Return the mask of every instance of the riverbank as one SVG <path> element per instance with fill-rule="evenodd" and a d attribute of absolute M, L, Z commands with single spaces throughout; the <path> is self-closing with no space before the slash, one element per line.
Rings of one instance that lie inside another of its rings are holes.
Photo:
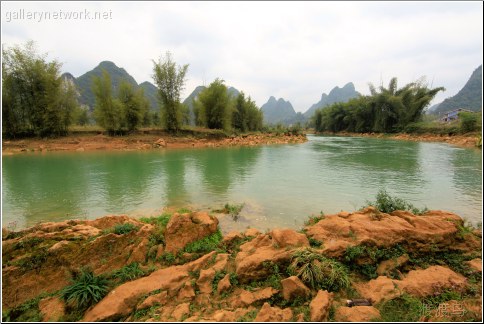
<path fill-rule="evenodd" d="M 479 137 L 481 133 L 476 133 L 448 135 L 440 135 L 427 133 L 421 134 L 403 133 L 393 134 L 371 133 L 353 133 L 347 132 L 329 133 L 322 133 L 325 135 L 333 135 L 355 137 L 363 137 L 386 138 L 390 139 L 412 141 L 435 142 L 441 142 L 462 147 L 472 147 L 476 148 L 479 141 Z"/>
<path fill-rule="evenodd" d="M 445 211 L 431 210 L 420 216 L 402 211 L 383 213 L 371 207 L 356 211 L 309 218 L 302 230 L 276 229 L 263 233 L 255 229 L 220 234 L 218 218 L 208 213 L 186 210 L 149 218 L 134 219 L 126 216 L 107 216 L 94 220 L 72 220 L 54 223 L 43 223 L 21 231 L 13 232 L 2 228 L 3 309 L 2 320 L 7 321 L 236 321 L 415 321 L 482 321 L 482 245 L 481 232 L 467 226 L 459 216 Z M 346 300 L 353 300 L 356 306 L 349 305 Z"/>
<path fill-rule="evenodd" d="M 214 134 L 196 134 L 199 136 L 187 135 L 176 136 L 161 132 L 153 134 L 134 134 L 123 136 L 110 136 L 102 134 L 93 134 L 87 133 L 73 134 L 65 137 L 41 139 L 42 138 L 29 138 L 17 140 L 2 140 L 2 155 L 8 155 L 29 152 L 70 151 L 104 151 L 121 150 L 127 151 L 138 150 L 167 149 L 194 148 L 232 146 L 249 146 L 273 144 L 301 143 L 307 141 L 306 135 L 301 135 L 266 133 L 258 133 L 235 136 L 214 136 Z"/>

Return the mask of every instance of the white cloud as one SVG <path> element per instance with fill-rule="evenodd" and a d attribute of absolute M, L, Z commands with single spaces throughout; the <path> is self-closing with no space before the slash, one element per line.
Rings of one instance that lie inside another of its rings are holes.
<path fill-rule="evenodd" d="M 455 94 L 465 83 L 474 69 L 482 63 L 482 30 L 483 18 L 481 2 L 363 2 L 149 2 L 2 2 L 2 42 L 7 45 L 18 44 L 30 39 L 36 40 L 40 52 L 49 52 L 51 57 L 64 62 L 63 69 L 77 76 L 93 68 L 102 60 L 110 60 L 123 67 L 139 82 L 151 80 L 152 60 L 169 50 L 179 64 L 190 64 L 185 96 L 196 86 L 202 83 L 208 84 L 217 77 L 224 79 L 226 83 L 246 92 L 261 106 L 272 95 L 290 100 L 297 111 L 303 111 L 319 100 L 322 93 L 352 81 L 359 92 L 368 93 L 367 83 L 388 83 L 391 77 L 397 76 L 401 85 L 425 75 L 434 86 L 445 86 L 447 91 L 438 95 L 434 103 Z M 97 11 L 111 13 L 111 20 L 54 20 L 38 22 L 30 20 L 8 20 L 7 13 L 12 13 L 21 9 L 36 11 Z"/>

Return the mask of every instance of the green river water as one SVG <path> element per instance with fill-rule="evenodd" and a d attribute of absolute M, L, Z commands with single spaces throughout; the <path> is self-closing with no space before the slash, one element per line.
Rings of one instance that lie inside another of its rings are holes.
<path fill-rule="evenodd" d="M 229 216 L 220 216 L 221 226 L 224 232 L 234 229 L 242 230 L 249 226 L 264 230 L 279 227 L 301 228 L 309 215 L 317 215 L 321 211 L 328 215 L 342 210 L 353 211 L 365 205 L 367 200 L 374 200 L 379 189 L 386 189 L 391 195 L 400 197 L 419 207 L 452 211 L 476 224 L 482 221 L 482 154 L 481 150 L 460 148 L 441 143 L 411 142 L 370 138 L 317 136 L 308 135 L 309 142 L 301 144 L 275 145 L 254 147 L 218 148 L 121 152 L 108 152 L 30 153 L 2 157 L 2 221 L 4 226 L 18 229 L 42 221 L 59 221 L 67 219 L 92 219 L 108 214 L 127 214 L 133 216 L 158 215 L 166 206 L 202 209 L 222 208 L 225 203 L 245 203 L 237 222 Z"/>

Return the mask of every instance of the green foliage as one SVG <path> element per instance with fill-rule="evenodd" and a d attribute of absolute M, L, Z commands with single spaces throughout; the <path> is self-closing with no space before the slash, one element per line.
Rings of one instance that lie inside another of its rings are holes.
<path fill-rule="evenodd" d="M 167 253 L 163 253 L 160 257 L 160 261 L 165 263 L 169 265 L 170 265 L 174 264 L 176 260 L 176 256 L 173 253 L 169 252 L 165 252 Z"/>
<path fill-rule="evenodd" d="M 43 317 L 40 311 L 39 307 L 39 303 L 41 299 L 48 295 L 44 293 L 32 299 L 31 299 L 16 307 L 9 309 L 2 308 L 2 322 L 41 322 Z"/>
<path fill-rule="evenodd" d="M 184 249 L 184 252 L 191 253 L 207 253 L 211 252 L 215 250 L 219 250 L 219 245 L 223 237 L 219 229 L 216 232 L 204 238 L 194 242 L 187 244 Z"/>
<path fill-rule="evenodd" d="M 458 117 L 459 115 L 460 123 L 460 132 L 462 133 L 466 133 L 471 132 L 477 130 L 477 124 L 478 118 L 476 113 L 464 112 L 459 112 Z"/>
<path fill-rule="evenodd" d="M 445 90 L 442 86 L 434 89 L 430 89 L 424 84 L 423 79 L 415 82 L 410 83 L 399 89 L 397 87 L 397 78 L 392 78 L 387 89 L 381 85 L 378 90 L 370 83 L 370 96 L 362 96 L 352 99 L 345 103 L 336 103 L 315 112 L 312 119 L 312 123 L 317 131 L 325 131 L 338 132 L 342 131 L 357 132 L 382 132 L 391 133 L 405 130 L 409 124 L 417 122 L 421 119 L 424 109 L 439 91 Z"/>
<path fill-rule="evenodd" d="M 349 286 L 349 282 L 348 273 L 344 265 L 332 259 L 326 258 L 311 248 L 297 250 L 293 255 L 290 264 L 287 270 L 290 275 L 295 275 L 301 279 L 304 283 L 314 289 L 321 289 L 331 291 L 336 291 Z"/>
<path fill-rule="evenodd" d="M 418 299 L 407 294 L 403 294 L 403 295 L 395 299 L 383 302 L 379 307 L 381 318 L 377 320 L 384 322 L 415 322 L 419 320 L 425 313 L 424 304 Z"/>
<path fill-rule="evenodd" d="M 240 204 L 231 204 L 227 203 L 224 205 L 224 209 L 219 212 L 230 214 L 234 220 L 237 220 L 242 209 L 244 205 L 244 203 Z"/>
<path fill-rule="evenodd" d="M 112 272 L 110 276 L 110 278 L 116 279 L 120 283 L 122 283 L 136 279 L 145 275 L 145 272 L 140 268 L 138 262 L 134 262 L 132 263 Z"/>
<path fill-rule="evenodd" d="M 170 213 L 163 213 L 162 215 L 155 217 L 148 217 L 150 218 L 143 217 L 139 219 L 142 222 L 158 226 L 165 227 L 168 223 L 172 216 L 172 214 Z"/>
<path fill-rule="evenodd" d="M 194 101 L 194 105 L 196 108 L 199 124 L 199 125 L 207 127 L 211 129 L 220 129 L 229 130 L 231 123 L 232 107 L 232 103 L 223 80 L 216 78 L 206 89 L 202 90 L 198 96 Z"/>
<path fill-rule="evenodd" d="M 375 202 L 367 201 L 367 204 L 375 207 L 381 212 L 386 213 L 390 213 L 396 210 L 407 210 L 411 212 L 416 215 L 421 215 L 427 212 L 427 208 L 421 209 L 416 208 L 412 204 L 407 202 L 400 198 L 391 196 L 384 190 L 380 190 L 377 194 Z"/>
<path fill-rule="evenodd" d="M 61 63 L 54 60 L 50 62 L 46 61 L 46 54 L 41 55 L 37 54 L 34 43 L 30 40 L 23 47 L 17 46 L 2 49 L 2 126 L 5 136 L 9 137 L 34 136 L 59 136 L 67 134 L 68 128 L 72 121 L 72 114 L 78 105 L 75 88 L 70 82 L 64 81 L 60 75 Z"/>
<path fill-rule="evenodd" d="M 244 93 L 241 91 L 235 100 L 235 107 L 233 111 L 232 120 L 232 125 L 233 129 L 243 132 L 250 131 L 256 131 L 262 129 L 263 119 L 263 112 L 259 109 L 255 103 L 250 97 L 246 98 Z"/>
<path fill-rule="evenodd" d="M 108 280 L 102 276 L 95 276 L 91 269 L 81 269 L 80 273 L 74 273 L 71 281 L 72 283 L 61 291 L 61 296 L 67 303 L 76 305 L 78 309 L 85 309 L 101 300 L 108 292 Z"/>
<path fill-rule="evenodd" d="M 139 228 L 135 225 L 131 223 L 125 223 L 121 224 L 116 224 L 113 229 L 113 233 L 120 235 L 126 234 L 138 229 Z"/>
<path fill-rule="evenodd" d="M 45 262 L 46 261 L 49 254 L 46 247 L 42 248 L 40 248 L 33 251 L 30 255 L 19 260 L 15 262 L 16 265 L 20 267 L 23 271 L 27 271 L 39 269 Z"/>
<path fill-rule="evenodd" d="M 400 245 L 398 244 L 391 247 L 381 248 L 374 246 L 361 245 L 355 246 L 348 246 L 343 257 L 343 261 L 347 264 L 351 271 L 355 271 L 363 275 L 368 279 L 373 279 L 378 276 L 376 272 L 378 264 L 382 261 L 396 258 L 406 253 L 406 250 Z"/>
<path fill-rule="evenodd" d="M 321 248 L 323 244 L 324 243 L 320 241 L 311 237 L 309 237 L 308 240 L 311 247 L 320 248 Z"/>
<path fill-rule="evenodd" d="M 305 226 L 308 226 L 313 225 L 319 222 L 319 221 L 324 219 L 325 217 L 324 213 L 321 210 L 320 215 L 315 216 L 313 215 L 309 216 L 307 220 L 304 223 Z"/>
<path fill-rule="evenodd" d="M 150 102 L 146 98 L 142 89 L 135 91 L 132 85 L 126 81 L 121 81 L 118 92 L 118 99 L 122 106 L 121 112 L 123 119 L 122 123 L 123 129 L 126 129 L 126 131 L 130 132 L 138 128 L 142 124 L 143 118 L 146 113 L 149 109 Z"/>
<path fill-rule="evenodd" d="M 256 317 L 258 313 L 258 311 L 259 310 L 255 309 L 248 312 L 244 315 L 236 319 L 236 322 L 253 322 Z"/>
<path fill-rule="evenodd" d="M 183 116 L 180 100 L 180 95 L 185 83 L 185 77 L 188 69 L 188 65 L 180 66 L 177 67 L 175 62 L 172 60 L 171 53 L 167 52 L 164 58 L 160 58 L 158 62 L 153 61 L 154 65 L 153 72 L 154 72 L 153 77 L 158 88 L 158 93 L 161 106 L 161 113 L 164 126 L 169 132 L 177 132 L 181 127 Z"/>

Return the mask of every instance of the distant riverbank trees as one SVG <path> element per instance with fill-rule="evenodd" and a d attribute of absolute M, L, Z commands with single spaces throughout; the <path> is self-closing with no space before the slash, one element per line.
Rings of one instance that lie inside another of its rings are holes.
<path fill-rule="evenodd" d="M 143 119 L 149 108 L 149 103 L 144 96 L 142 89 L 135 90 L 130 83 L 125 81 L 121 82 L 118 90 L 117 97 L 113 97 L 111 77 L 104 69 L 101 77 L 93 77 L 93 91 L 95 98 L 94 116 L 97 124 L 105 129 L 111 135 L 128 133 L 138 128 L 142 124 Z"/>
<path fill-rule="evenodd" d="M 206 127 L 212 129 L 222 129 L 226 131 L 233 130 L 242 132 L 251 131 L 257 131 L 262 129 L 263 115 L 261 111 L 250 97 L 246 98 L 243 92 L 234 97 L 229 94 L 227 87 L 221 79 L 217 78 L 206 89 L 202 90 L 198 96 L 194 101 L 194 113 L 197 126 Z"/>
<path fill-rule="evenodd" d="M 361 96 L 344 103 L 336 103 L 327 107 L 317 110 L 312 118 L 312 122 L 316 131 L 321 132 L 325 131 L 338 132 L 343 131 L 364 133 L 371 132 L 377 132 L 392 133 L 405 131 L 411 124 L 420 121 L 424 109 L 431 101 L 439 91 L 443 91 L 446 89 L 442 87 L 431 89 L 421 81 L 412 82 L 399 89 L 397 86 L 397 78 L 392 78 L 389 84 L 388 88 L 381 86 L 377 89 L 370 83 L 370 96 Z"/>
<path fill-rule="evenodd" d="M 2 65 L 2 127 L 5 136 L 11 138 L 27 136 L 57 136 L 66 135 L 68 128 L 72 121 L 72 114 L 78 107 L 75 86 L 66 80 L 63 80 L 60 73 L 61 63 L 55 60 L 51 61 L 46 61 L 46 54 L 41 55 L 37 54 L 34 42 L 29 41 L 23 47 L 17 46 L 2 49 L 3 58 Z"/>

